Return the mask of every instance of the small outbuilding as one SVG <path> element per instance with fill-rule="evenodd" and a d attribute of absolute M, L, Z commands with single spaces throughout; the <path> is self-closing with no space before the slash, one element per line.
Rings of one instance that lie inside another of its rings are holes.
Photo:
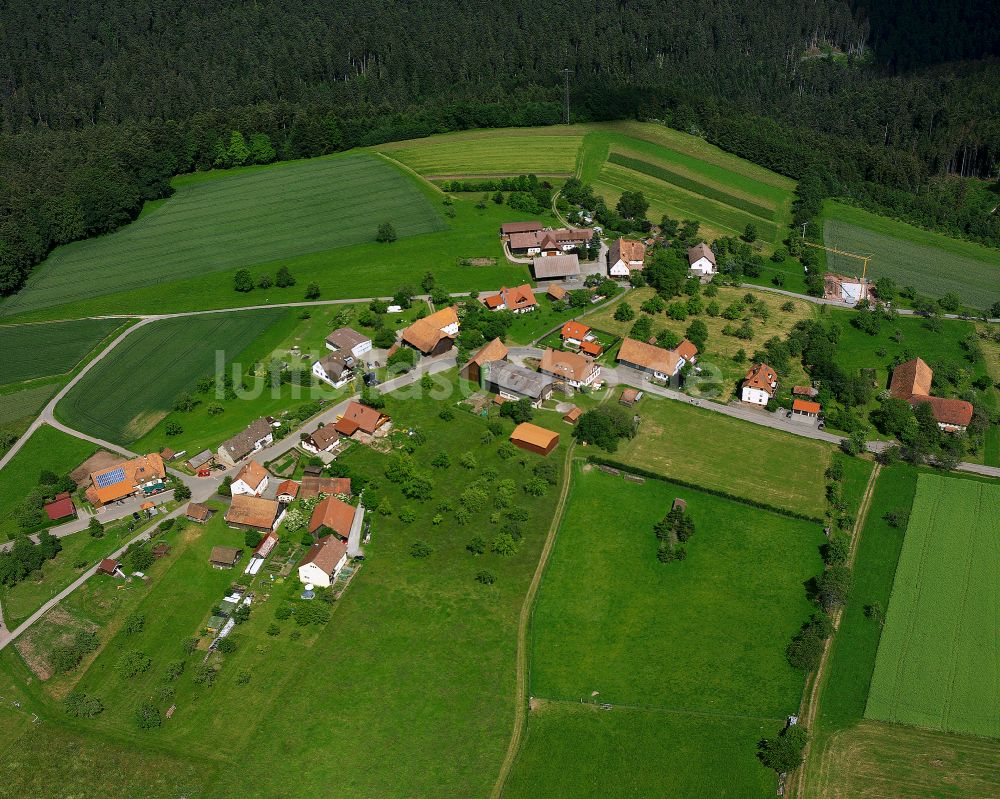
<path fill-rule="evenodd" d="M 568 412 L 563 415 L 563 421 L 572 424 L 576 423 L 582 415 L 583 411 L 577 406 L 573 406 Z"/>
<path fill-rule="evenodd" d="M 185 514 L 186 518 L 190 521 L 200 523 L 204 523 L 210 519 L 214 512 L 211 508 L 201 503 L 191 502 L 187 507 Z"/>
<path fill-rule="evenodd" d="M 220 569 L 230 569 L 237 563 L 242 555 L 243 550 L 238 548 L 228 547 L 216 546 L 212 548 L 209 561 L 213 568 Z"/>
<path fill-rule="evenodd" d="M 510 441 L 517 447 L 546 457 L 559 443 L 559 434 L 531 423 L 526 422 L 518 425 L 511 434 Z"/>
<path fill-rule="evenodd" d="M 77 518 L 77 510 L 69 494 L 64 493 L 56 496 L 53 501 L 44 505 L 43 510 L 50 521 L 55 521 L 68 518 Z"/>
<path fill-rule="evenodd" d="M 111 576 L 124 576 L 120 569 L 120 564 L 118 560 L 111 558 L 106 558 L 100 562 L 97 568 L 98 573 L 102 573 Z"/>

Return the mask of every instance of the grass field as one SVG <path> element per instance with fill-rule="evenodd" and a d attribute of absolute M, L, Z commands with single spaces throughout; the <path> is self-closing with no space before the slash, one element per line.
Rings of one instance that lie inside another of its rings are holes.
<path fill-rule="evenodd" d="M 623 443 L 613 456 L 615 460 L 703 486 L 819 518 L 825 509 L 823 473 L 830 462 L 832 447 L 823 443 L 755 425 L 681 403 L 647 396 L 635 408 L 642 419 L 636 437 Z M 760 463 L 759 467 L 747 467 L 752 463 Z"/>
<path fill-rule="evenodd" d="M 1000 598 L 995 570 L 1000 557 L 1000 486 L 922 473 L 918 478 L 917 491 L 894 583 L 865 714 L 868 718 L 941 730 L 1000 737 L 1000 650 L 997 646 L 996 620 Z"/>
<path fill-rule="evenodd" d="M 822 216 L 824 244 L 854 253 L 875 255 L 869 265 L 869 275 L 877 278 L 883 276 L 892 277 L 899 286 L 912 286 L 921 294 L 937 297 L 953 291 L 971 308 L 981 310 L 1000 300 L 1000 251 L 918 228 L 839 203 L 829 201 L 824 204 Z M 857 272 L 859 262 L 833 254 L 826 254 L 829 270 L 853 274 Z"/>
<path fill-rule="evenodd" d="M 638 797 L 713 797 L 734 799 L 765 798 L 774 794 L 774 777 L 756 761 L 752 744 L 761 737 L 773 734 L 774 723 L 751 719 L 696 716 L 651 710 L 616 708 L 609 712 L 588 705 L 543 702 L 530 716 L 529 730 L 503 794 L 506 799 L 581 799 L 586 796 L 631 799 Z"/>
<path fill-rule="evenodd" d="M 44 424 L 38 429 L 0 472 L 0 541 L 12 538 L 19 530 L 16 520 L 12 517 L 11 512 L 29 491 L 37 485 L 40 471 L 47 469 L 59 474 L 64 474 L 74 469 L 98 449 L 94 444 L 68 435 Z"/>
<path fill-rule="evenodd" d="M 25 430 L 60 387 L 57 383 L 44 383 L 0 395 L 0 430 L 10 430 L 19 435 Z"/>
<path fill-rule="evenodd" d="M 282 259 L 373 241 L 379 223 L 390 220 L 401 238 L 446 228 L 436 208 L 407 175 L 376 156 L 356 154 L 309 160 L 222 174 L 213 180 L 200 175 L 175 180 L 176 194 L 156 211 L 110 235 L 59 247 L 33 274 L 25 289 L 0 304 L 0 316 L 8 317 L 87 298 L 91 298 Z"/>
<path fill-rule="evenodd" d="M 0 385 L 67 373 L 101 341 L 124 324 L 122 319 L 81 319 L 72 321 L 33 325 L 0 326 L 0 352 L 6 353 L 0 364 Z"/>
<path fill-rule="evenodd" d="M 555 126 L 543 128 L 482 130 L 440 135 L 419 139 L 380 145 L 377 150 L 404 164 L 424 177 L 477 176 L 535 174 L 542 176 L 569 176 L 575 172 L 578 152 L 586 129 L 579 126 Z"/>
<path fill-rule="evenodd" d="M 214 314 L 165 320 L 150 324 L 134 332 L 83 378 L 57 406 L 57 412 L 67 424 L 101 438 L 119 443 L 129 443 L 140 438 L 165 417 L 180 394 L 191 391 L 199 378 L 215 374 L 218 358 L 227 364 L 232 363 L 272 326 L 290 318 L 291 313 L 283 308 L 234 314 Z M 239 428 L 239 421 L 227 412 L 218 418 Z"/>

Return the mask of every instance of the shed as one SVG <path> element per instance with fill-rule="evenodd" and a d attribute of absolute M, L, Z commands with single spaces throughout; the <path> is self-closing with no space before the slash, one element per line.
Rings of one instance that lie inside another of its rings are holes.
<path fill-rule="evenodd" d="M 531 423 L 526 422 L 518 425 L 511 434 L 510 441 L 518 447 L 522 449 L 546 456 L 559 444 L 559 434 Z"/>
<path fill-rule="evenodd" d="M 224 569 L 232 568 L 239 560 L 242 555 L 242 550 L 234 547 L 230 547 L 214 546 L 211 551 L 209 560 L 213 568 Z"/>
<path fill-rule="evenodd" d="M 192 502 L 187 506 L 186 513 L 186 518 L 191 521 L 201 523 L 206 522 L 212 515 L 214 511 L 206 505 L 199 503 Z"/>
<path fill-rule="evenodd" d="M 637 389 L 631 388 L 624 388 L 619 400 L 620 403 L 629 407 L 634 406 L 640 397 L 640 393 Z"/>
<path fill-rule="evenodd" d="M 563 415 L 563 421 L 571 424 L 575 424 L 582 414 L 582 410 L 578 406 L 573 406 L 567 413 Z"/>
<path fill-rule="evenodd" d="M 76 517 L 77 513 L 75 506 L 68 494 L 65 496 L 60 495 L 52 502 L 45 505 L 43 509 L 49 520 L 54 521 L 69 517 Z"/>
<path fill-rule="evenodd" d="M 115 576 L 120 571 L 120 562 L 112 558 L 103 559 L 98 566 L 98 572 L 112 576 Z"/>
<path fill-rule="evenodd" d="M 674 498 L 671 509 L 672 510 L 680 509 L 681 511 L 686 512 L 687 508 L 686 501 L 681 498 Z"/>

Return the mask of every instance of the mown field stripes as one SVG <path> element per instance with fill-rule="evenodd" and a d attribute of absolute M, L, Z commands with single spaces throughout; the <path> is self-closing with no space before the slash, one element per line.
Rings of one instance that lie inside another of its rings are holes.
<path fill-rule="evenodd" d="M 608 161 L 675 185 L 679 187 L 731 206 L 772 222 L 775 217 L 775 209 L 759 204 L 699 181 L 659 164 L 655 164 L 614 151 L 608 156 Z"/>
<path fill-rule="evenodd" d="M 996 580 L 1000 565 L 1000 485 L 921 474 L 892 592 L 865 715 L 872 719 L 986 736 L 1000 737 L 1000 633 L 995 622 L 1000 615 L 1000 586 Z"/>
<path fill-rule="evenodd" d="M 6 326 L 0 326 L 0 385 L 70 372 L 88 352 L 113 331 L 125 323 L 124 319 L 81 319 L 72 321 Z"/>
<path fill-rule="evenodd" d="M 175 195 L 152 213 L 110 235 L 78 242 L 57 249 L 34 273 L 25 289 L 0 304 L 0 317 L 215 272 L 373 241 L 380 222 L 391 221 L 399 238 L 444 229 L 446 224 L 412 177 L 376 156 L 365 153 L 295 162 L 227 174 L 212 179 L 181 181 Z"/>
<path fill-rule="evenodd" d="M 191 391 L 200 377 L 215 374 L 217 357 L 229 364 L 272 324 L 287 314 L 285 308 L 259 311 L 208 315 L 166 320 L 147 325 L 126 338 L 108 357 L 96 365 L 58 404 L 57 413 L 66 424 L 112 442 L 126 444 L 139 438 L 150 429 L 169 411 L 180 394 Z"/>

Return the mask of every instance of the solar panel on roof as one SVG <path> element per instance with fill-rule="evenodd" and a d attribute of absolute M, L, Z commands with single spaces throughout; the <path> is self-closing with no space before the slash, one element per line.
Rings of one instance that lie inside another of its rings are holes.
<path fill-rule="evenodd" d="M 103 474 L 99 474 L 96 479 L 99 488 L 105 488 L 125 480 L 125 472 L 124 468 L 117 468 L 109 472 Z"/>

